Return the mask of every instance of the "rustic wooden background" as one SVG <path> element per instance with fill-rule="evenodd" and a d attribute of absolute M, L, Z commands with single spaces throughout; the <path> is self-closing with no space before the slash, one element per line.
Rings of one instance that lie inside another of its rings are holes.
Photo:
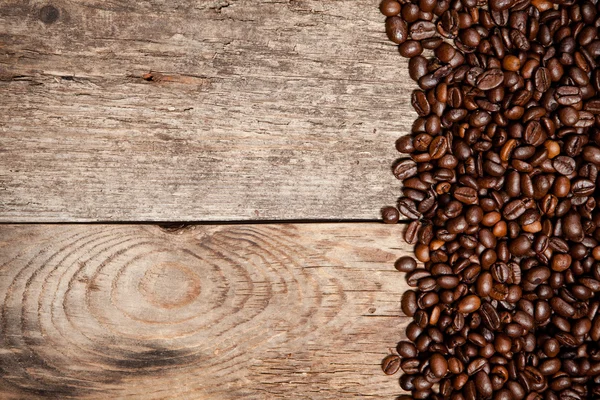
<path fill-rule="evenodd" d="M 389 170 L 395 158 L 394 139 L 408 131 L 415 116 L 409 105 L 411 85 L 406 62 L 386 40 L 377 0 L 302 1 L 248 0 L 81 0 L 0 0 L 0 224 L 0 399 L 65 398 L 199 399 L 360 398 L 393 399 L 400 391 L 396 379 L 381 374 L 380 362 L 402 334 L 406 319 L 399 316 L 399 298 L 406 287 L 403 277 L 393 269 L 393 261 L 408 251 L 401 238 L 403 227 L 378 224 L 380 207 L 396 203 L 400 186 Z M 139 222 L 211 222 L 215 224 L 167 226 Z M 132 224 L 72 224 L 98 222 L 131 222 Z"/>

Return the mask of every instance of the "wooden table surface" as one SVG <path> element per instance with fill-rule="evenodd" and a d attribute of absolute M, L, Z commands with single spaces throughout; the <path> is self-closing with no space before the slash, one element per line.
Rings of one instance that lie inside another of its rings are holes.
<path fill-rule="evenodd" d="M 126 0 L 40 1 L 0 0 L 0 319 L 0 399 L 69 398 L 102 399 L 317 399 L 358 398 L 391 399 L 401 393 L 396 379 L 382 375 L 380 361 L 403 335 L 407 319 L 400 316 L 399 301 L 406 284 L 392 262 L 410 250 L 402 241 L 403 225 L 389 226 L 378 223 L 380 207 L 396 203 L 401 186 L 391 173 L 395 139 L 408 132 L 416 115 L 409 106 L 412 86 L 405 61 L 387 41 L 377 0 L 291 1 L 255 0 Z"/>

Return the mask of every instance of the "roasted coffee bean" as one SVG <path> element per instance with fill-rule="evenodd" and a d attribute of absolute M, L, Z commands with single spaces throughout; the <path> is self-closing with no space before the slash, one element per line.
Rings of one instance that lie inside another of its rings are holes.
<path fill-rule="evenodd" d="M 462 299 L 458 304 L 457 309 L 459 312 L 466 313 L 471 313 L 479 309 L 480 305 L 481 305 L 481 301 L 479 297 L 474 295 L 470 295 Z"/>
<path fill-rule="evenodd" d="M 384 207 L 382 210 L 382 218 L 384 223 L 389 224 L 394 224 L 398 222 L 399 220 L 400 215 L 398 210 L 394 207 Z"/>
<path fill-rule="evenodd" d="M 571 106 L 561 108 L 558 112 L 559 121 L 566 126 L 574 126 L 577 122 L 579 118 L 579 112 L 575 108 Z"/>
<path fill-rule="evenodd" d="M 407 228 L 404 233 L 404 240 L 409 244 L 413 244 L 413 245 L 417 242 L 417 238 L 418 232 L 422 224 L 420 221 L 413 221 L 409 224 L 408 224 Z"/>
<path fill-rule="evenodd" d="M 417 209 L 414 202 L 407 198 L 403 198 L 398 203 L 398 210 L 401 214 L 410 219 L 417 219 L 422 215 Z"/>
<path fill-rule="evenodd" d="M 480 314 L 482 318 L 482 321 L 487 328 L 493 331 L 497 330 L 500 326 L 500 318 L 496 309 L 488 302 L 484 302 L 481 306 Z"/>
<path fill-rule="evenodd" d="M 568 176 L 574 173 L 576 167 L 576 163 L 574 159 L 570 157 L 564 156 L 558 156 L 553 159 L 552 164 L 555 170 L 559 173 Z"/>
<path fill-rule="evenodd" d="M 434 353 L 430 358 L 429 363 L 431 370 L 433 374 L 436 378 L 441 378 L 445 376 L 448 370 L 448 363 L 445 357 L 438 353 Z"/>
<path fill-rule="evenodd" d="M 478 89 L 486 91 L 497 87 L 503 83 L 504 79 L 504 73 L 499 69 L 492 69 L 484 72 L 477 77 L 476 85 Z"/>
<path fill-rule="evenodd" d="M 402 311 L 405 315 L 410 317 L 414 316 L 414 315 L 418 308 L 417 303 L 417 295 L 415 291 L 409 290 L 411 291 L 406 291 L 402 297 L 401 306 Z"/>
<path fill-rule="evenodd" d="M 535 74 L 535 87 L 537 91 L 542 92 L 546 92 L 550 88 L 551 80 L 550 74 L 548 69 L 543 67 L 539 67 Z"/>
<path fill-rule="evenodd" d="M 506 220 L 512 220 L 516 219 L 525 213 L 526 209 L 525 204 L 520 200 L 514 200 L 506 205 L 503 210 L 503 215 Z"/>
<path fill-rule="evenodd" d="M 414 23 L 410 26 L 410 35 L 413 40 L 421 41 L 432 37 L 436 35 L 437 31 L 435 24 L 431 22 L 421 20 L 423 21 L 418 21 Z"/>
<path fill-rule="evenodd" d="M 396 373 L 400 368 L 401 360 L 399 356 L 395 355 L 389 355 L 383 360 L 382 364 L 382 368 L 385 374 L 390 375 L 392 375 Z"/>
<path fill-rule="evenodd" d="M 423 47 L 422 47 L 421 43 L 415 40 L 408 40 L 403 43 L 399 45 L 399 52 L 403 57 L 410 58 L 420 55 L 423 51 Z"/>
<path fill-rule="evenodd" d="M 465 204 L 477 204 L 478 198 L 477 192 L 475 189 L 468 187 L 459 187 L 453 193 L 455 198 L 459 201 Z"/>
<path fill-rule="evenodd" d="M 405 21 L 401 18 L 397 16 L 393 16 L 386 19 L 386 32 L 389 39 L 395 43 L 399 44 L 403 43 L 407 40 L 408 36 L 408 27 Z"/>
<path fill-rule="evenodd" d="M 415 259 L 409 256 L 403 256 L 398 259 L 395 263 L 395 267 L 398 271 L 406 273 L 411 272 L 415 270 L 417 266 Z"/>

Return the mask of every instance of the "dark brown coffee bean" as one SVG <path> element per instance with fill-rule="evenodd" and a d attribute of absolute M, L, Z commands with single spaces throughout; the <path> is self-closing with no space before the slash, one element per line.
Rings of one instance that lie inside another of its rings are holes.
<path fill-rule="evenodd" d="M 591 181 L 587 179 L 578 179 L 572 184 L 571 191 L 575 197 L 586 197 L 592 195 L 595 191 L 595 184 Z"/>
<path fill-rule="evenodd" d="M 530 121 L 527 125 L 524 134 L 524 139 L 527 144 L 534 146 L 538 146 L 545 141 L 546 137 L 544 133 L 540 123 L 537 121 Z"/>
<path fill-rule="evenodd" d="M 402 56 L 406 58 L 411 58 L 419 55 L 423 52 L 423 48 L 420 42 L 413 40 L 408 40 L 403 43 L 399 45 L 399 51 Z"/>
<path fill-rule="evenodd" d="M 567 126 L 574 126 L 577 122 L 579 118 L 579 113 L 573 106 L 564 107 L 558 110 L 558 115 L 561 123 Z"/>
<path fill-rule="evenodd" d="M 431 107 L 424 92 L 420 90 L 413 92 L 411 103 L 413 107 L 419 116 L 428 116 L 431 112 Z"/>
<path fill-rule="evenodd" d="M 499 329 L 500 325 L 500 318 L 496 309 L 490 303 L 484 302 L 481 306 L 480 314 L 482 318 L 482 321 L 487 328 L 493 331 Z"/>
<path fill-rule="evenodd" d="M 554 312 L 566 318 L 572 316 L 575 310 L 570 304 L 558 297 L 554 297 L 550 299 L 550 304 Z"/>
<path fill-rule="evenodd" d="M 414 375 L 418 373 L 419 369 L 418 370 L 420 361 L 416 358 L 408 358 L 402 360 L 400 366 L 403 371 L 407 374 L 410 375 Z"/>
<path fill-rule="evenodd" d="M 400 138 L 396 141 L 396 148 L 398 152 L 405 153 L 410 153 L 414 151 L 415 150 L 412 141 L 412 137 L 408 135 Z"/>
<path fill-rule="evenodd" d="M 479 309 L 480 305 L 481 305 L 481 301 L 479 297 L 474 295 L 471 295 L 464 298 L 458 303 L 457 310 L 462 313 L 471 313 Z"/>
<path fill-rule="evenodd" d="M 401 306 L 402 311 L 405 315 L 410 317 L 414 316 L 414 315 L 418 308 L 417 303 L 417 296 L 415 291 L 411 290 L 406 291 L 402 297 Z"/>
<path fill-rule="evenodd" d="M 582 99 L 579 88 L 575 86 L 561 86 L 556 89 L 554 96 L 558 103 L 559 104 L 565 106 L 570 106 L 575 104 L 581 101 Z"/>
<path fill-rule="evenodd" d="M 434 353 L 431 357 L 429 361 L 430 368 L 433 374 L 436 378 L 441 378 L 445 376 L 448 370 L 448 363 L 445 357 L 438 353 Z"/>
<path fill-rule="evenodd" d="M 477 190 L 467 187 L 458 187 L 453 193 L 455 198 L 459 201 L 465 204 L 477 204 L 478 199 Z"/>
<path fill-rule="evenodd" d="M 504 80 L 504 73 L 499 69 L 492 69 L 484 72 L 477 77 L 476 85 L 478 89 L 486 91 L 497 87 L 501 85 Z"/>
<path fill-rule="evenodd" d="M 395 263 L 395 267 L 398 271 L 406 273 L 411 272 L 415 270 L 417 266 L 417 264 L 414 258 L 409 256 L 403 256 L 398 259 Z"/>
<path fill-rule="evenodd" d="M 426 58 L 422 56 L 417 56 L 410 59 L 409 64 L 409 75 L 414 81 L 418 81 L 424 76 L 428 73 L 428 62 Z"/>
<path fill-rule="evenodd" d="M 548 69 L 543 67 L 539 67 L 535 74 L 535 88 L 540 92 L 546 92 L 550 88 L 551 80 L 550 74 Z"/>
<path fill-rule="evenodd" d="M 570 212 L 564 217 L 562 226 L 563 228 L 563 232 L 567 239 L 577 242 L 582 241 L 584 236 L 583 228 L 581 224 L 581 217 L 575 212 Z"/>
<path fill-rule="evenodd" d="M 600 164 L 600 148 L 592 146 L 587 146 L 583 148 L 583 152 L 582 153 L 584 160 L 592 163 L 597 165 Z"/>
<path fill-rule="evenodd" d="M 398 211 L 403 215 L 410 219 L 416 219 L 420 218 L 421 214 L 416 208 L 414 201 L 409 199 L 405 198 L 398 201 Z"/>
<path fill-rule="evenodd" d="M 392 16 L 398 15 L 400 13 L 401 9 L 400 2 L 399 4 L 397 0 L 383 0 L 380 5 L 380 10 L 384 15 L 389 17 Z"/>
<path fill-rule="evenodd" d="M 393 168 L 393 173 L 396 178 L 400 180 L 404 180 L 417 174 L 417 163 L 410 159 L 404 159 L 396 163 Z"/>
<path fill-rule="evenodd" d="M 399 217 L 400 215 L 398 211 L 395 207 L 384 207 L 382 210 L 382 218 L 384 223 L 389 224 L 394 224 L 398 222 L 399 221 Z"/>
<path fill-rule="evenodd" d="M 404 240 L 409 244 L 415 244 L 417 241 L 417 235 L 419 230 L 421 226 L 422 225 L 420 221 L 412 221 L 407 227 L 406 231 L 404 233 Z"/>
<path fill-rule="evenodd" d="M 436 136 L 432 141 L 429 147 L 429 153 L 432 159 L 436 160 L 440 158 L 445 155 L 448 148 L 447 139 L 443 136 Z"/>
<path fill-rule="evenodd" d="M 488 365 L 488 361 L 484 358 L 478 358 L 472 361 L 471 361 L 467 367 L 467 374 L 470 376 L 474 375 L 486 368 Z"/>
<path fill-rule="evenodd" d="M 477 391 L 482 398 L 490 398 L 493 392 L 492 385 L 489 375 L 483 371 L 479 371 L 474 377 L 476 387 Z"/>
<path fill-rule="evenodd" d="M 419 41 L 430 38 L 436 35 L 437 31 L 435 24 L 428 21 L 417 21 L 410 26 L 410 35 L 413 40 Z"/>
<path fill-rule="evenodd" d="M 414 344 L 409 341 L 402 341 L 400 342 L 399 342 L 396 348 L 398 352 L 399 355 L 403 358 L 412 358 L 417 357 L 417 350 Z"/>
<path fill-rule="evenodd" d="M 504 218 L 508 220 L 512 220 L 516 219 L 525 213 L 526 209 L 525 205 L 522 200 L 513 200 L 507 204 L 503 209 L 503 214 Z"/>
<path fill-rule="evenodd" d="M 390 375 L 392 375 L 396 373 L 400 368 L 401 361 L 399 356 L 395 355 L 389 355 L 383 360 L 382 364 L 382 368 L 385 374 Z"/>
<path fill-rule="evenodd" d="M 389 39 L 393 42 L 399 44 L 403 43 L 407 40 L 408 36 L 408 27 L 405 21 L 401 18 L 397 16 L 393 16 L 386 19 L 386 32 Z"/>
<path fill-rule="evenodd" d="M 552 164 L 556 171 L 561 174 L 566 176 L 570 175 L 574 172 L 576 167 L 576 163 L 574 159 L 570 157 L 564 156 L 558 156 L 553 159 Z"/>

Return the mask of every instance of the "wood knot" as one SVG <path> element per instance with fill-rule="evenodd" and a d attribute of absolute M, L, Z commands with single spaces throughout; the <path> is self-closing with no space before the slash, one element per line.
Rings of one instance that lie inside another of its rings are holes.
<path fill-rule="evenodd" d="M 47 5 L 43 7 L 42 7 L 39 12 L 39 18 L 43 23 L 48 24 L 52 24 L 57 21 L 60 15 L 60 11 L 55 7 L 51 5 Z"/>
<path fill-rule="evenodd" d="M 175 262 L 166 262 L 152 267 L 146 271 L 139 287 L 146 300 L 160 308 L 166 309 L 179 308 L 187 305 L 197 299 L 201 291 L 201 282 L 199 276 L 186 266 Z"/>

